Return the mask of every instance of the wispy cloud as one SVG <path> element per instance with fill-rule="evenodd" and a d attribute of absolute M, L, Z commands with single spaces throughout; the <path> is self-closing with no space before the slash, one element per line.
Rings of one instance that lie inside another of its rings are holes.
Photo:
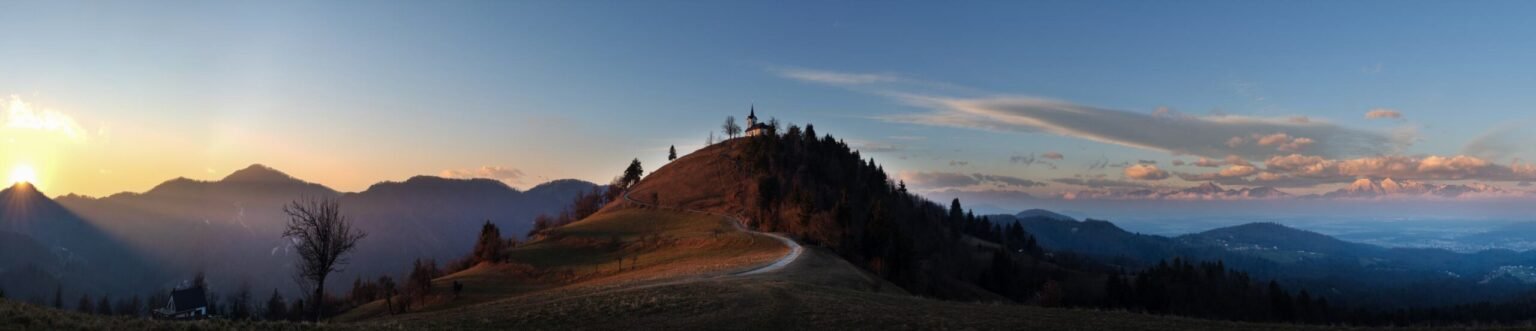
<path fill-rule="evenodd" d="M 511 186 L 524 183 L 526 176 L 524 172 L 518 169 L 498 166 L 482 166 L 482 167 L 467 169 L 451 169 L 440 172 L 439 176 L 447 178 L 458 178 L 462 179 L 481 178 L 497 180 L 507 184 Z"/>
<path fill-rule="evenodd" d="M 890 83 L 909 82 L 914 81 L 898 75 L 881 73 L 848 73 L 797 68 L 776 68 L 772 70 L 782 77 L 808 82 L 837 85 L 860 85 L 880 83 Z"/>
<path fill-rule="evenodd" d="M 908 95 L 906 102 L 931 108 L 933 112 L 884 116 L 879 118 L 894 122 L 979 129 L 996 131 L 1039 132 L 1080 138 L 1099 142 L 1174 153 L 1214 157 L 1233 155 L 1252 158 L 1264 158 L 1281 151 L 1306 149 L 1320 155 L 1339 156 L 1385 154 L 1406 146 L 1408 141 L 1383 132 L 1348 128 L 1316 120 L 1300 123 L 1284 118 L 1265 118 L 1229 115 L 1221 116 L 1174 116 L 1106 109 L 1053 100 L 1028 97 L 1002 97 L 978 99 L 958 99 L 929 97 L 914 103 Z M 1249 137 L 1283 135 L 1285 140 L 1266 143 L 1233 143 L 1233 137 Z"/>
<path fill-rule="evenodd" d="M 1386 108 L 1375 108 L 1368 111 L 1364 115 L 1366 119 L 1402 119 L 1403 115 L 1399 111 Z"/>
<path fill-rule="evenodd" d="M 1045 183 L 1017 177 L 1000 175 L 992 175 L 977 173 L 933 172 L 913 172 L 903 171 L 897 175 L 904 182 L 913 187 L 931 191 L 952 189 L 961 190 L 992 190 L 1001 189 L 1016 190 L 1047 185 Z"/>

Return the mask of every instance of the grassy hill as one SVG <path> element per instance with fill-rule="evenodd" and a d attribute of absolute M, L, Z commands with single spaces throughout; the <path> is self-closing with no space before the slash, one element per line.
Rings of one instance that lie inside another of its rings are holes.
<path fill-rule="evenodd" d="M 600 212 L 584 220 L 552 230 L 542 238 L 510 249 L 508 263 L 485 263 L 433 280 L 435 297 L 412 309 L 412 314 L 430 313 L 563 288 L 612 288 L 682 278 L 729 274 L 771 262 L 784 254 L 788 248 L 771 237 L 740 231 L 723 217 L 704 214 L 643 208 L 615 207 Z M 336 319 L 342 321 L 398 317 L 387 314 L 383 301 L 364 305 Z M 465 287 L 457 299 L 450 294 L 455 280 Z"/>
<path fill-rule="evenodd" d="M 85 314 L 22 303 L 0 298 L 0 330 L 163 330 L 167 331 L 184 330 L 360 330 L 370 329 L 358 325 L 293 323 L 287 322 L 238 322 L 218 320 L 190 321 L 181 322 L 159 321 L 118 316 L 112 317 Z"/>

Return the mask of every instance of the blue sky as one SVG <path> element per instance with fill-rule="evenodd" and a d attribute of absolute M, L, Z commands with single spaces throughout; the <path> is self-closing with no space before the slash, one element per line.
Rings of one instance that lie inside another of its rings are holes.
<path fill-rule="evenodd" d="M 1270 185 L 1298 194 L 1330 191 L 1360 178 L 1394 178 L 1435 183 L 1491 182 L 1515 191 L 1527 176 L 1516 157 L 1532 158 L 1530 148 L 1468 149 L 1468 145 L 1495 132 L 1481 147 L 1525 138 L 1536 98 L 1536 52 L 1528 2 L 1299 2 L 1295 1 L 1067 2 L 533 2 L 176 2 L 116 3 L 13 2 L 0 15 L 0 92 L 68 116 L 94 139 L 14 148 L 1 162 L 38 162 L 56 193 L 102 194 L 142 190 L 171 177 L 217 178 L 251 163 L 264 163 L 345 191 L 420 174 L 497 177 L 522 188 L 556 177 L 606 181 L 632 157 L 657 166 L 669 144 L 691 151 L 728 115 L 742 117 L 749 104 L 786 122 L 809 123 L 850 141 L 926 192 L 1024 192 L 1041 198 L 1084 190 L 1175 189 L 1213 180 L 1234 187 Z M 1322 174 L 1266 164 L 1271 157 L 1319 156 Z M 1174 160 L 1192 164 L 1201 157 L 1225 162 L 1216 167 L 1174 166 Z M 1120 183 L 1108 186 L 1068 185 L 1068 177 Z M 1476 157 L 1446 169 L 1434 168 L 1457 156 Z M 1372 109 L 1395 113 L 1397 118 L 1366 119 Z M 1220 148 L 1229 137 L 1244 140 L 1230 151 Z M 1064 110 L 1089 112 L 1095 116 L 1063 118 Z M 1379 168 L 1359 169 L 1343 166 L 1352 160 Z M 1286 133 L 1262 147 L 1260 137 Z M 1117 118 L 1146 126 L 1102 123 Z M 1243 154 L 1239 162 L 1224 161 L 1229 153 Z M 1150 146 L 1131 139 L 1167 140 Z M 1127 138 L 1100 129 L 1136 133 Z M 1187 145 L 1219 138 L 1208 146 Z"/>

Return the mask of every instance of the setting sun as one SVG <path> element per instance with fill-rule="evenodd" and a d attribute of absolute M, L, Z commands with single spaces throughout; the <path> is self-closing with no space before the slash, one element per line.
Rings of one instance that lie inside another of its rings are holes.
<path fill-rule="evenodd" d="M 13 185 L 24 182 L 34 185 L 37 185 L 37 174 L 35 170 L 31 165 L 21 164 L 13 167 L 10 173 L 10 177 L 9 183 Z"/>

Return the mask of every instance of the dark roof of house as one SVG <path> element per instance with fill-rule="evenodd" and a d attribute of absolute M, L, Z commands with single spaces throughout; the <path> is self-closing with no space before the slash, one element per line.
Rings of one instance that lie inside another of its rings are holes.
<path fill-rule="evenodd" d="M 746 129 L 749 131 L 759 129 L 766 129 L 770 127 L 771 126 L 765 123 L 756 123 L 748 128 Z"/>
<path fill-rule="evenodd" d="M 173 290 L 171 295 L 174 306 L 172 308 L 176 311 L 182 311 L 199 308 L 203 308 L 207 306 L 205 288 L 203 287 L 192 287 L 187 289 L 177 290 Z"/>

